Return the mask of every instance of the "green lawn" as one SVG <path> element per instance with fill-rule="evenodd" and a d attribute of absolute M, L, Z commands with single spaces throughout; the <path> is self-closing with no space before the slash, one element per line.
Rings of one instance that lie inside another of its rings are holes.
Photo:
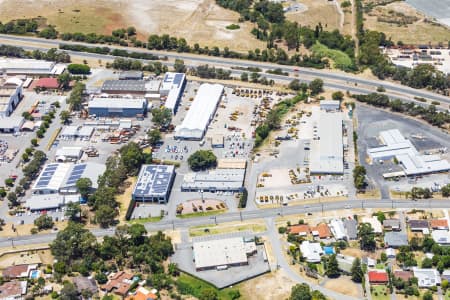
<path fill-rule="evenodd" d="M 184 273 L 182 273 L 176 281 L 176 285 L 179 292 L 186 295 L 188 294 L 193 296 L 199 298 L 205 290 L 211 290 L 216 292 L 219 300 L 232 300 L 238 298 L 233 298 L 233 295 L 235 295 L 240 291 L 236 288 L 227 288 L 220 290 L 208 283 L 204 281 Z"/>
<path fill-rule="evenodd" d="M 385 265 L 386 264 L 380 263 L 375 265 L 376 269 L 384 270 L 386 268 Z"/>
<path fill-rule="evenodd" d="M 151 222 L 157 222 L 161 220 L 163 218 L 160 216 L 154 216 L 156 217 L 152 217 L 136 219 L 128 221 L 128 223 L 133 224 L 141 224 Z"/>
<path fill-rule="evenodd" d="M 386 286 L 384 285 L 373 285 L 373 292 L 371 293 L 372 297 L 372 300 L 388 300 L 390 299 L 390 295 Z M 386 292 L 386 296 L 385 294 Z"/>
<path fill-rule="evenodd" d="M 334 67 L 339 69 L 346 70 L 352 67 L 354 64 L 351 58 L 345 53 L 339 50 L 331 49 L 324 45 L 319 42 L 316 42 L 316 44 L 312 46 L 311 50 L 312 48 L 313 53 L 321 56 L 328 57 L 334 61 Z"/>
<path fill-rule="evenodd" d="M 222 209 L 220 210 L 215 210 L 202 212 L 198 212 L 186 214 L 177 215 L 177 217 L 182 218 L 189 218 L 206 216 L 210 216 L 220 214 L 225 212 L 226 210 L 227 209 Z"/>

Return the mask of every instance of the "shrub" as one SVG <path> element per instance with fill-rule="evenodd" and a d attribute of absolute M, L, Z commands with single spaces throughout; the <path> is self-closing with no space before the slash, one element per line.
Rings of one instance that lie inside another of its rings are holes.
<path fill-rule="evenodd" d="M 231 24 L 225 27 L 227 28 L 225 29 L 232 30 L 240 29 L 240 26 L 237 24 Z"/>

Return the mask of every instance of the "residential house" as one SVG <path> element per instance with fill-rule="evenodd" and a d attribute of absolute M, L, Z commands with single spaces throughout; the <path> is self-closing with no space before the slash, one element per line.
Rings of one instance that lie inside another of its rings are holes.
<path fill-rule="evenodd" d="M 351 270 L 353 263 L 356 258 L 352 256 L 337 254 L 336 257 L 338 264 L 338 268 L 343 272 L 347 274 L 351 274 Z"/>
<path fill-rule="evenodd" d="M 22 265 L 18 265 L 10 266 L 4 269 L 2 273 L 4 277 L 8 279 L 25 278 L 29 277 L 31 271 L 36 270 L 38 266 L 37 264 L 31 264 L 33 265 L 25 264 L 20 264 Z"/>
<path fill-rule="evenodd" d="M 320 243 L 314 243 L 307 241 L 303 241 L 301 245 L 300 246 L 300 250 L 303 256 L 307 262 L 313 263 L 317 263 L 321 261 L 321 257 L 324 253 Z"/>
<path fill-rule="evenodd" d="M 303 224 L 299 224 L 297 225 L 289 226 L 288 228 L 288 232 L 292 234 L 296 234 L 302 236 L 306 236 L 311 233 L 311 230 L 309 225 Z"/>
<path fill-rule="evenodd" d="M 386 271 L 384 270 L 372 270 L 368 272 L 369 282 L 371 284 L 387 284 L 389 281 L 389 277 Z"/>
<path fill-rule="evenodd" d="M 386 232 L 384 238 L 385 245 L 388 247 L 397 248 L 408 245 L 408 240 L 407 235 L 406 233 L 398 232 Z"/>
<path fill-rule="evenodd" d="M 130 288 L 133 281 L 132 282 L 133 275 L 125 272 L 124 271 L 120 271 L 112 275 L 107 283 L 101 286 L 101 289 L 107 292 L 112 292 L 123 297 L 125 297 L 127 294 Z"/>
<path fill-rule="evenodd" d="M 424 233 L 428 233 L 429 231 L 429 224 L 427 220 L 409 220 L 408 222 L 411 231 L 418 231 Z"/>
<path fill-rule="evenodd" d="M 26 295 L 27 291 L 27 281 L 10 281 L 3 283 L 0 287 L 0 300 L 6 300 L 23 299 L 23 296 Z"/>
<path fill-rule="evenodd" d="M 450 232 L 446 230 L 433 230 L 431 234 L 432 239 L 437 243 L 441 245 L 449 245 L 450 243 Z"/>
<path fill-rule="evenodd" d="M 385 231 L 400 231 L 401 229 L 400 220 L 398 219 L 387 219 L 383 221 L 383 227 Z"/>
<path fill-rule="evenodd" d="M 372 268 L 370 267 L 375 267 L 376 263 L 376 260 L 369 257 L 363 257 L 361 261 L 363 265 L 364 264 L 368 266 L 366 267 Z"/>
<path fill-rule="evenodd" d="M 446 219 L 434 219 L 430 221 L 430 227 L 434 230 L 447 230 L 449 229 L 448 222 Z"/>
<path fill-rule="evenodd" d="M 316 226 L 311 228 L 312 235 L 316 238 L 324 239 L 331 238 L 332 236 L 330 229 L 326 223 L 321 223 Z"/>
<path fill-rule="evenodd" d="M 371 217 L 363 217 L 362 219 L 362 223 L 369 223 L 373 229 L 374 233 L 376 234 L 380 234 L 384 231 L 382 229 L 382 225 L 375 215 Z"/>
<path fill-rule="evenodd" d="M 397 270 L 393 272 L 394 277 L 399 278 L 406 282 L 413 277 L 414 277 L 412 272 L 410 271 Z"/>
<path fill-rule="evenodd" d="M 347 240 L 347 236 L 343 221 L 339 219 L 334 219 L 330 221 L 329 228 L 330 228 L 332 233 L 336 240 Z"/>
<path fill-rule="evenodd" d="M 357 230 L 358 225 L 357 221 L 353 219 L 345 219 L 344 222 L 344 226 L 346 230 L 347 236 L 349 240 L 355 240 L 359 237 L 357 235 L 358 231 L 358 228 Z"/>
<path fill-rule="evenodd" d="M 150 291 L 143 287 L 139 287 L 136 291 L 136 292 L 126 297 L 125 300 L 154 300 L 158 299 L 158 296 L 156 295 L 157 291 L 155 290 Z"/>
<path fill-rule="evenodd" d="M 441 276 L 441 279 L 444 280 L 450 281 L 450 270 L 444 270 Z"/>
<path fill-rule="evenodd" d="M 96 283 L 94 279 L 91 277 L 77 276 L 72 279 L 73 282 L 76 287 L 78 291 L 81 295 L 82 291 L 87 290 L 91 292 L 92 294 L 96 294 L 98 292 L 98 288 Z"/>
<path fill-rule="evenodd" d="M 423 269 L 415 267 L 413 267 L 413 271 L 414 275 L 418 280 L 418 284 L 419 288 L 430 288 L 441 284 L 441 279 L 439 273 L 436 269 Z"/>

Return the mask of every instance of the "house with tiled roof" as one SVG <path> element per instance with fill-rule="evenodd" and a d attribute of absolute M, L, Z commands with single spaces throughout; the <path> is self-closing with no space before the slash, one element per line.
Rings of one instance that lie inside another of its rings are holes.
<path fill-rule="evenodd" d="M 368 272 L 369 282 L 371 284 L 384 284 L 388 283 L 389 279 L 387 272 L 384 270 L 372 270 Z"/>
<path fill-rule="evenodd" d="M 125 300 L 155 300 L 159 297 L 156 294 L 157 291 L 156 290 L 150 291 L 143 287 L 139 287 L 136 291 L 136 292 L 126 297 Z"/>
<path fill-rule="evenodd" d="M 411 231 L 417 231 L 424 232 L 429 230 L 429 224 L 427 220 L 409 220 L 408 223 Z"/>
<path fill-rule="evenodd" d="M 413 273 L 410 271 L 397 270 L 393 272 L 394 277 L 401 279 L 406 282 L 413 277 Z"/>
<path fill-rule="evenodd" d="M 317 237 L 321 239 L 331 238 L 332 236 L 331 230 L 330 230 L 329 226 L 325 223 L 321 223 L 316 226 L 311 228 L 312 235 L 317 238 Z"/>
<path fill-rule="evenodd" d="M 37 269 L 38 265 L 36 264 L 28 265 L 30 264 L 20 264 L 22 265 L 18 265 L 10 266 L 4 269 L 2 273 L 3 277 L 8 278 L 6 279 L 24 278 L 29 277 L 31 271 Z"/>
<path fill-rule="evenodd" d="M 124 271 L 120 271 L 112 275 L 107 283 L 101 286 L 101 289 L 107 292 L 112 292 L 123 297 L 125 297 L 127 294 L 130 288 L 133 281 L 132 282 L 133 275 L 125 272 Z"/>
<path fill-rule="evenodd" d="M 303 224 L 299 224 L 297 225 L 289 226 L 288 228 L 288 232 L 292 234 L 296 234 L 301 236 L 305 236 L 311 233 L 311 229 L 309 225 Z"/>
<path fill-rule="evenodd" d="M 23 297 L 27 292 L 27 281 L 11 281 L 3 283 L 0 287 L 0 299 L 3 300 L 23 299 Z"/>
<path fill-rule="evenodd" d="M 448 230 L 449 228 L 447 219 L 434 219 L 429 222 L 431 228 L 435 230 Z"/>

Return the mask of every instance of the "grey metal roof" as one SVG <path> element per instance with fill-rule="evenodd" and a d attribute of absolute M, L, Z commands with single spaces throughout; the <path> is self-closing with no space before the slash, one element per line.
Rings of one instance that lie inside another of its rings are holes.
<path fill-rule="evenodd" d="M 390 247 L 397 247 L 404 246 L 408 245 L 408 240 L 407 235 L 406 233 L 398 232 L 387 232 L 386 234 L 385 232 L 384 240 L 386 244 Z"/>
<path fill-rule="evenodd" d="M 137 197 L 154 196 L 165 196 L 169 189 L 170 183 L 175 171 L 175 167 L 171 165 L 143 165 L 141 168 L 138 179 L 133 192 L 133 195 Z"/>
<path fill-rule="evenodd" d="M 427 220 L 409 220 L 408 222 L 411 228 L 422 228 L 420 229 L 428 228 L 429 226 L 429 224 Z"/>
<path fill-rule="evenodd" d="M 344 226 L 347 232 L 347 235 L 349 239 L 356 239 L 357 237 L 357 226 L 358 224 L 356 220 L 352 219 L 346 219 L 344 222 Z"/>
<path fill-rule="evenodd" d="M 400 227 L 400 220 L 398 219 L 387 219 L 383 221 L 383 226 L 386 227 Z"/>
<path fill-rule="evenodd" d="M 145 88 L 146 81 L 142 80 L 107 80 L 103 83 L 102 88 L 102 92 L 116 91 L 131 92 L 145 92 L 146 90 L 146 86 Z"/>
<path fill-rule="evenodd" d="M 139 80 L 143 78 L 143 72 L 139 71 L 124 71 L 119 74 L 119 80 Z"/>

